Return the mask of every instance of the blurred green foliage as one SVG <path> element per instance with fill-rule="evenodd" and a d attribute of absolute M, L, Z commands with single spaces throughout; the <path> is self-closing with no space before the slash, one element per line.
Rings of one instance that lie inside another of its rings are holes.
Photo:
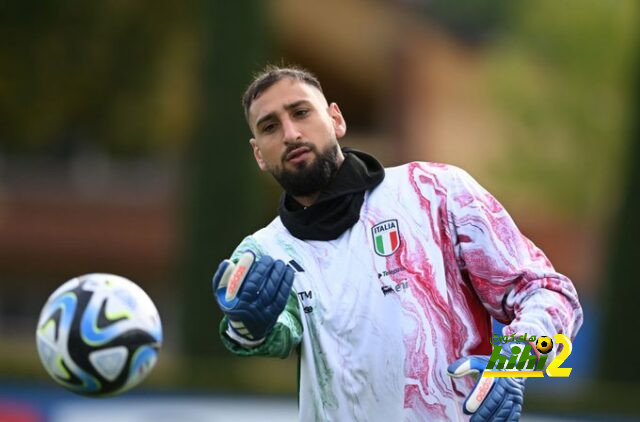
<path fill-rule="evenodd" d="M 183 267 L 178 278 L 183 293 L 181 333 L 185 350 L 189 355 L 210 356 L 214 353 L 227 354 L 218 337 L 217 328 L 222 316 L 213 297 L 211 279 L 220 261 L 230 256 L 234 248 L 247 235 L 255 231 L 268 222 L 262 214 L 271 207 L 260 205 L 267 203 L 260 181 L 249 143 L 250 133 L 245 122 L 240 100 L 242 93 L 248 84 L 250 75 L 261 67 L 268 50 L 270 38 L 261 2 L 257 0 L 234 2 L 202 0 L 198 3 L 198 18 L 193 22 L 201 28 L 200 43 L 203 55 L 200 84 L 205 94 L 201 98 L 195 132 L 187 152 L 185 174 L 187 183 L 184 194 L 185 214 L 185 247 L 183 253 Z M 273 218 L 273 213 L 269 213 L 268 219 Z"/>
<path fill-rule="evenodd" d="M 432 0 L 428 1 L 416 2 L 416 6 L 430 18 L 436 21 L 456 37 L 465 42 L 473 44 L 480 44 L 489 42 L 497 36 L 504 28 L 510 16 L 510 10 L 518 6 L 518 2 L 508 2 L 497 0 L 452 1 L 447 0 Z"/>
<path fill-rule="evenodd" d="M 196 69 L 195 36 L 191 24 L 193 9 L 188 3 L 165 1 L 148 2 L 111 0 L 91 2 L 72 1 L 50 2 L 43 1 L 3 2 L 0 6 L 0 36 L 3 41 L 0 50 L 0 152 L 64 153 L 81 143 L 95 144 L 112 153 L 121 154 L 153 153 L 173 150 L 184 142 L 185 132 L 191 121 L 194 73 Z"/>
<path fill-rule="evenodd" d="M 609 216 L 620 192 L 616 187 L 621 177 L 620 160 L 625 152 L 630 117 L 628 110 L 632 93 L 628 90 L 638 53 L 635 42 L 638 32 L 638 3 L 632 0 L 611 2 L 592 0 L 577 2 L 558 2 L 550 0 L 519 2 L 517 7 L 512 7 L 503 33 L 489 49 L 488 88 L 506 124 L 502 154 L 494 163 L 493 176 L 503 182 L 499 184 L 503 197 L 519 198 L 524 193 L 552 206 L 553 212 L 589 221 Z"/>
<path fill-rule="evenodd" d="M 627 166 L 625 181 L 622 186 L 624 194 L 620 206 L 617 210 L 615 223 L 611 229 L 611 236 L 607 239 L 609 252 L 603 298 L 604 320 L 603 340 L 600 344 L 601 353 L 605 357 L 600 364 L 600 377 L 609 381 L 616 381 L 628 383 L 637 383 L 640 376 L 640 365 L 634 362 L 628 351 L 640 349 L 640 338 L 628 334 L 637 329 L 635 322 L 639 319 L 636 312 L 637 300 L 640 295 L 640 285 L 637 281 L 637 267 L 640 256 L 640 244 L 638 240 L 640 233 L 640 157 L 640 57 L 638 57 L 635 76 L 634 102 L 631 107 L 634 119 L 629 138 L 630 142 L 629 151 L 624 160 Z M 635 43 L 640 48 L 640 35 Z M 633 363 L 625 365 L 630 359 Z"/>

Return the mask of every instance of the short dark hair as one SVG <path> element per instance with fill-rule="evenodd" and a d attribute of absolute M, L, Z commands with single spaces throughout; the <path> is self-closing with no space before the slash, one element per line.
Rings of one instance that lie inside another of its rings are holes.
<path fill-rule="evenodd" d="M 280 80 L 286 78 L 294 79 L 305 83 L 319 89 L 322 93 L 322 88 L 320 83 L 316 76 L 307 70 L 297 66 L 292 66 L 282 67 L 274 65 L 267 65 L 264 69 L 255 75 L 253 80 L 243 95 L 242 102 L 246 119 L 249 123 L 249 109 L 252 103 L 266 90 Z"/>

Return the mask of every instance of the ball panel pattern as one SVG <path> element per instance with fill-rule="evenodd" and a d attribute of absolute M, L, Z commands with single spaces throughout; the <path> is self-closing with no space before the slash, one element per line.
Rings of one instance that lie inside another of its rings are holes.
<path fill-rule="evenodd" d="M 42 362 L 50 376 L 63 387 L 80 394 L 98 396 L 118 394 L 136 385 L 146 377 L 155 364 L 162 339 L 162 329 L 156 308 L 143 290 L 127 279 L 109 274 L 90 274 L 69 281 L 55 291 L 42 310 L 36 334 L 38 351 Z"/>

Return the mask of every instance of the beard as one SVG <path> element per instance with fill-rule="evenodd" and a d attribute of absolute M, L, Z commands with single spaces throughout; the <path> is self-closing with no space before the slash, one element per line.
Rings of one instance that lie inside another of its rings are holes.
<path fill-rule="evenodd" d="M 331 143 L 324 151 L 320 152 L 315 145 L 311 143 L 302 142 L 291 146 L 286 150 L 282 157 L 282 167 L 278 167 L 270 170 L 271 173 L 281 186 L 289 195 L 301 197 L 308 196 L 320 191 L 332 180 L 338 169 L 337 158 L 339 145 L 335 142 Z M 316 157 L 308 165 L 305 161 L 297 165 L 295 170 L 287 170 L 284 165 L 286 160 L 286 155 L 291 151 L 300 147 L 307 147 Z"/>

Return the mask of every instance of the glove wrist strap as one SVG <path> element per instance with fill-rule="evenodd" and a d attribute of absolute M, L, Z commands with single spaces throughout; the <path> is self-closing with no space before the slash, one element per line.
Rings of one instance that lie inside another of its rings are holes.
<path fill-rule="evenodd" d="M 257 346 L 261 344 L 265 341 L 265 338 L 260 339 L 256 340 L 250 340 L 244 337 L 239 334 L 230 326 L 228 326 L 225 333 L 230 338 L 237 343 L 243 347 L 248 348 L 252 348 Z"/>

